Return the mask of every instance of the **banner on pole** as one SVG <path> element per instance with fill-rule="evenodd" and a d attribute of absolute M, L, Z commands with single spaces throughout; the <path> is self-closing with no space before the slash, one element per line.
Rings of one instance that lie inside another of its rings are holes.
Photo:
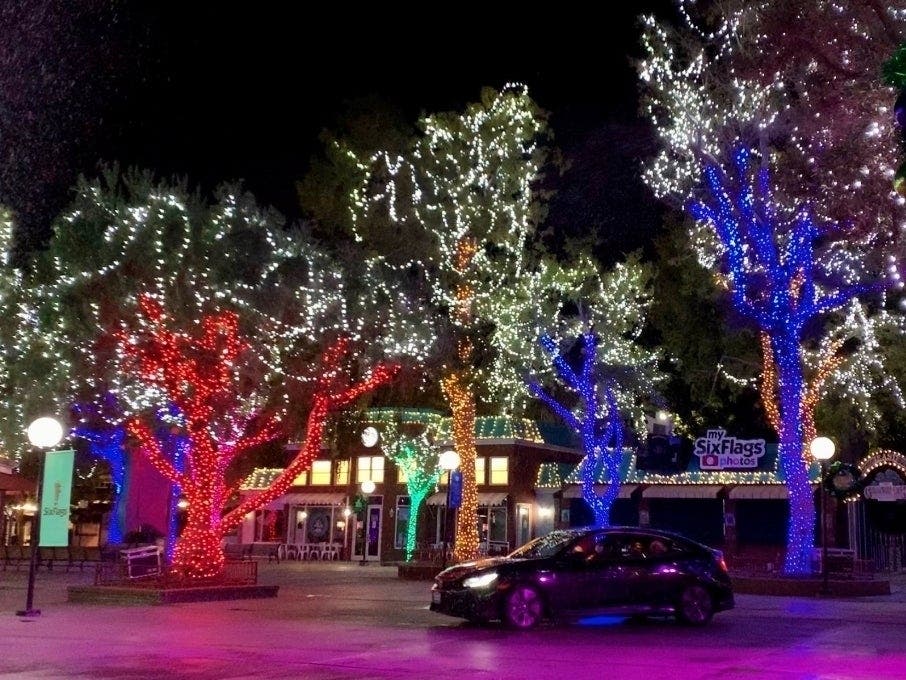
<path fill-rule="evenodd" d="M 69 527 L 70 505 L 74 455 L 74 450 L 51 451 L 45 454 L 44 470 L 42 488 L 40 525 L 39 534 L 39 547 L 64 547 L 69 545 Z"/>

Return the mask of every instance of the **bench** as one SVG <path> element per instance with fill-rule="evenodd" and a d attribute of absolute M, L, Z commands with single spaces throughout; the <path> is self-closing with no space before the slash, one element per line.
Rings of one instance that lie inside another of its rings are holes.
<path fill-rule="evenodd" d="M 248 559 L 248 550 L 249 546 L 247 545 L 236 543 L 227 543 L 224 547 L 224 555 L 229 560 L 243 560 Z"/>
<path fill-rule="evenodd" d="M 247 556 L 251 559 L 262 559 L 267 558 L 269 562 L 272 561 L 280 562 L 279 543 L 253 543 L 248 546 Z"/>
<path fill-rule="evenodd" d="M 241 560 L 264 559 L 279 562 L 281 558 L 280 549 L 281 544 L 268 542 L 258 542 L 249 544 L 229 543 L 224 545 L 224 555 L 229 560 Z"/>

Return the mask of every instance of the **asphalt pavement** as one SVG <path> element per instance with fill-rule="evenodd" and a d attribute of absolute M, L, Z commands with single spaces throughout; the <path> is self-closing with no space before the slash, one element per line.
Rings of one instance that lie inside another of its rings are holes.
<path fill-rule="evenodd" d="M 906 679 L 906 575 L 893 578 L 891 595 L 867 598 L 829 599 L 737 595 L 737 609 L 717 615 L 711 625 L 702 629 L 685 628 L 668 619 L 640 623 L 619 619 L 591 619 L 580 625 L 547 625 L 526 633 L 511 632 L 497 625 L 477 626 L 427 611 L 430 583 L 398 580 L 395 568 L 353 563 L 262 563 L 259 572 L 260 583 L 281 585 L 278 598 L 156 606 L 85 605 L 66 602 L 67 585 L 91 582 L 91 573 L 38 573 L 34 604 L 43 610 L 40 617 L 24 620 L 14 614 L 25 605 L 26 571 L 0 573 L 0 678 L 189 678 L 193 679 L 300 678 L 319 680 L 394 678 L 444 680 L 478 678 L 568 678 L 729 680 L 739 678 Z"/>

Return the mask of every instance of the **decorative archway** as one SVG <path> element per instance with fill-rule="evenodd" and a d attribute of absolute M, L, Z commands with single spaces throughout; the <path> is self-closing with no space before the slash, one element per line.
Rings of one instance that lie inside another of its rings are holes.
<path fill-rule="evenodd" d="M 851 532 L 855 529 L 855 539 L 860 555 L 871 560 L 876 569 L 887 571 L 899 571 L 906 568 L 906 492 L 906 455 L 889 449 L 882 449 L 870 453 L 858 463 L 862 476 L 862 494 L 858 502 L 851 504 L 850 515 Z"/>

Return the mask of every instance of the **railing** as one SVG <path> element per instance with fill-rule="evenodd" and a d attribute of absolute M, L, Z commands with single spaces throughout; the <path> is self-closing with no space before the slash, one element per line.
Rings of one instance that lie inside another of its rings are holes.
<path fill-rule="evenodd" d="M 257 574 L 258 561 L 250 560 L 227 560 L 223 572 L 218 576 L 205 579 L 190 579 L 169 567 L 163 567 L 160 573 L 138 580 L 129 575 L 129 565 L 124 561 L 110 562 L 97 563 L 95 574 L 95 585 L 139 585 L 153 587 L 189 587 L 203 585 L 256 585 L 258 581 Z"/>

